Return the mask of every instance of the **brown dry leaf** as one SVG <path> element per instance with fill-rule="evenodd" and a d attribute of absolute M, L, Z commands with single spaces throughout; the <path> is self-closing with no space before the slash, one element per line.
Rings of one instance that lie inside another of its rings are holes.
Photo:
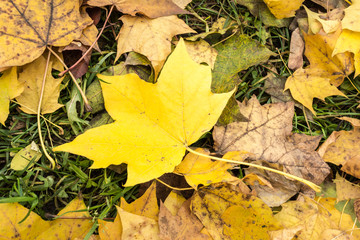
<path fill-rule="evenodd" d="M 247 229 L 256 228 L 257 222 L 264 222 L 272 218 L 272 210 L 258 198 L 239 192 L 230 185 L 225 183 L 220 183 L 218 184 L 213 184 L 207 187 L 200 188 L 194 195 L 192 201 L 192 212 L 198 217 L 214 240 L 233 239 L 251 239 L 249 235 L 245 234 L 247 238 L 237 238 L 236 234 L 243 233 L 243 232 L 235 233 L 229 228 L 229 224 L 234 220 L 231 212 L 225 210 L 232 206 L 236 206 L 246 213 L 251 213 L 251 215 L 255 215 L 256 220 L 251 217 L 251 216 L 243 221 L 245 219 L 237 218 L 241 221 L 235 221 L 231 227 L 235 230 L 240 228 Z M 280 228 L 276 223 L 271 221 L 273 224 L 266 225 L 262 230 L 258 229 L 255 231 L 260 231 L 266 236 L 268 230 Z M 235 238 L 230 237 L 229 235 L 235 235 Z M 268 237 L 261 239 L 269 239 Z"/>
<path fill-rule="evenodd" d="M 76 63 L 86 52 L 89 48 L 82 44 L 77 42 L 72 42 L 72 43 L 65 47 L 58 50 L 62 52 L 65 64 L 69 67 Z M 88 70 L 88 68 L 91 57 L 92 50 L 90 50 L 86 56 L 82 59 L 82 61 L 69 71 L 74 75 L 75 79 L 77 79 L 83 76 Z"/>
<path fill-rule="evenodd" d="M 120 18 L 123 24 L 118 36 L 118 42 L 116 60 L 124 53 L 134 51 L 144 55 L 151 61 L 155 72 L 155 79 L 171 51 L 171 40 L 173 36 L 180 34 L 195 32 L 180 19 L 175 16 L 162 17 L 154 19 L 150 19 L 146 17 L 134 17 L 125 15 Z"/>
<path fill-rule="evenodd" d="M 208 43 L 204 40 L 200 39 L 199 41 L 194 42 L 188 41 L 184 41 L 190 56 L 195 62 L 200 63 L 207 63 L 213 70 L 215 62 L 215 61 L 218 54 L 217 50 L 211 47 L 209 43 Z"/>
<path fill-rule="evenodd" d="M 4 125 L 9 113 L 9 106 L 10 100 L 18 96 L 22 93 L 24 88 L 23 83 L 18 82 L 17 71 L 17 67 L 12 67 L 12 68 L 5 71 L 0 78 L 0 123 Z"/>
<path fill-rule="evenodd" d="M 354 202 L 354 210 L 357 218 L 360 219 L 360 197 L 358 200 L 357 198 Z"/>
<path fill-rule="evenodd" d="M 142 196 L 130 204 L 128 204 L 122 197 L 121 202 L 121 207 L 124 211 L 149 218 L 156 220 L 158 219 L 159 208 L 157 203 L 156 192 L 156 181 L 153 181 L 151 185 Z"/>
<path fill-rule="evenodd" d="M 292 32 L 290 46 L 290 51 L 288 63 L 288 67 L 293 70 L 300 68 L 303 66 L 303 53 L 305 45 L 303 40 L 300 34 L 300 32 L 299 28 L 297 28 Z"/>
<path fill-rule="evenodd" d="M 336 82 L 337 76 L 332 74 L 327 71 L 320 68 L 309 66 L 311 67 L 303 69 L 301 68 L 296 70 L 287 80 L 285 84 L 285 90 L 289 89 L 293 98 L 302 104 L 308 109 L 316 116 L 316 113 L 312 106 L 313 99 L 318 98 L 324 101 L 326 97 L 334 95 L 338 95 L 345 96 L 341 91 L 331 84 L 331 82 Z"/>
<path fill-rule="evenodd" d="M 331 34 L 327 34 L 323 31 L 321 31 L 315 35 L 309 35 L 303 32 L 305 43 L 305 55 L 310 62 L 310 66 L 316 67 L 326 71 L 330 74 L 335 77 L 331 79 L 330 83 L 336 86 L 336 87 L 340 85 L 345 77 L 350 74 L 354 71 L 354 64 L 352 55 L 348 52 L 339 54 L 332 56 L 336 43 L 341 33 L 340 27 L 337 31 Z"/>
<path fill-rule="evenodd" d="M 337 173 L 336 178 L 334 181 L 334 182 L 336 185 L 336 194 L 337 200 L 339 203 L 339 201 L 355 199 L 360 198 L 360 186 L 357 184 L 352 183 L 343 178 Z"/>
<path fill-rule="evenodd" d="M 1 11 L 0 18 L 0 51 L 0 69 L 12 66 L 17 66 L 27 64 L 42 55 L 47 45 L 58 46 L 65 46 L 69 44 L 75 39 L 79 38 L 84 28 L 93 22 L 89 17 L 83 19 L 80 15 L 79 6 L 79 1 L 47 0 L 33 0 L 31 1 L 0 1 L 0 7 Z"/>
<path fill-rule="evenodd" d="M 236 177 L 232 176 L 227 170 L 233 168 L 232 164 L 226 162 L 220 161 L 214 161 L 208 158 L 193 154 L 194 153 L 188 153 L 182 162 L 175 168 L 174 173 L 178 173 L 183 175 L 190 186 L 191 186 L 196 190 L 199 184 L 206 186 L 218 182 L 236 182 L 241 180 Z M 194 151 L 204 154 L 209 155 L 209 151 L 205 149 L 199 148 Z M 244 159 L 237 159 L 240 160 L 244 160 L 247 156 L 247 152 L 242 155 Z"/>
<path fill-rule="evenodd" d="M 41 56 L 33 62 L 28 64 L 24 66 L 22 72 L 19 72 L 19 82 L 24 83 L 24 90 L 21 95 L 16 98 L 17 102 L 21 105 L 20 109 L 25 112 L 29 114 L 36 114 L 37 112 L 41 91 L 46 64 L 47 59 L 43 56 Z M 63 105 L 58 103 L 58 99 L 60 94 L 60 85 L 63 78 L 55 79 L 52 75 L 52 68 L 60 71 L 64 70 L 63 69 L 62 65 L 57 58 L 51 56 L 48 69 L 46 76 L 43 98 L 42 99 L 41 114 L 51 113 L 55 111 Z"/>
<path fill-rule="evenodd" d="M 245 169 L 246 176 L 245 177 L 251 174 L 258 176 L 265 180 L 269 184 L 260 184 L 258 180 L 252 184 L 251 188 L 255 190 L 259 198 L 263 201 L 270 207 L 274 207 L 279 206 L 290 199 L 290 198 L 300 191 L 301 185 L 299 182 L 290 179 L 278 174 L 253 167 Z M 255 161 L 256 164 L 271 168 L 276 169 L 283 171 L 283 167 L 278 164 L 271 164 L 266 162 L 260 161 Z"/>
<path fill-rule="evenodd" d="M 99 226 L 98 232 L 101 240 L 121 240 L 122 230 L 122 225 L 121 220 L 119 215 L 118 213 L 114 221 L 115 222 L 108 222 L 100 219 L 98 220 Z"/>
<path fill-rule="evenodd" d="M 199 232 L 203 229 L 203 224 L 199 220 L 190 210 L 190 206 L 191 200 L 189 199 L 182 204 L 176 215 L 173 215 L 166 207 L 163 203 L 160 203 L 159 222 L 160 239 L 164 240 L 192 240 L 211 239 L 206 235 Z"/>
<path fill-rule="evenodd" d="M 176 4 L 171 0 L 157 0 L 156 2 L 147 0 L 90 0 L 86 3 L 92 6 L 96 6 L 100 7 L 108 5 L 115 5 L 117 9 L 121 12 L 125 14 L 129 14 L 133 16 L 137 14 L 142 14 L 147 16 L 151 18 L 157 18 L 165 16 L 175 15 L 180 14 L 184 14 L 189 13 L 184 10 Z"/>
<path fill-rule="evenodd" d="M 159 235 L 159 226 L 157 221 L 151 218 L 149 218 L 130 213 L 126 211 L 121 208 L 116 206 L 119 215 L 122 223 L 122 231 L 121 240 L 132 240 L 136 239 L 141 240 L 160 240 Z"/>
<path fill-rule="evenodd" d="M 324 144 L 328 145 L 326 149 L 323 157 L 324 161 L 332 163 L 338 165 L 343 165 L 341 170 L 360 179 L 360 163 L 359 165 L 360 148 L 358 147 L 360 142 L 360 120 L 352 118 L 344 117 L 340 120 L 345 120 L 350 122 L 354 126 L 353 130 L 349 131 L 340 131 L 335 133 L 335 141 L 329 144 L 325 142 Z"/>
<path fill-rule="evenodd" d="M 221 155 L 229 151 L 243 150 L 255 154 L 256 159 L 263 160 L 272 163 L 283 164 L 284 171 L 311 181 L 319 185 L 329 173 L 329 167 L 315 151 L 322 136 L 309 136 L 302 134 L 292 134 L 292 121 L 294 114 L 294 104 L 290 102 L 286 103 L 282 103 L 268 104 L 261 106 L 256 97 L 252 97 L 250 100 L 239 103 L 239 107 L 242 114 L 249 119 L 249 122 L 236 122 L 220 127 L 215 126 L 213 133 L 215 143 L 215 147 Z"/>

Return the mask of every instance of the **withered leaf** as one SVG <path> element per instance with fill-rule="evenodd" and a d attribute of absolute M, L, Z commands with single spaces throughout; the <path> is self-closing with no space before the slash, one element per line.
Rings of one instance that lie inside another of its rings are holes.
<path fill-rule="evenodd" d="M 243 115 L 249 119 L 249 122 L 236 122 L 220 127 L 215 126 L 213 134 L 215 142 L 215 147 L 220 154 L 224 154 L 230 151 L 244 150 L 255 154 L 257 160 L 264 160 L 271 163 L 278 163 L 284 165 L 284 171 L 311 181 L 317 184 L 321 183 L 329 173 L 329 167 L 321 158 L 315 150 L 321 137 L 319 136 L 309 136 L 302 134 L 297 134 L 291 133 L 292 129 L 292 121 L 294 113 L 294 103 L 284 103 L 268 104 L 261 106 L 256 98 L 252 97 L 249 101 L 245 101 L 239 104 L 240 110 Z"/>

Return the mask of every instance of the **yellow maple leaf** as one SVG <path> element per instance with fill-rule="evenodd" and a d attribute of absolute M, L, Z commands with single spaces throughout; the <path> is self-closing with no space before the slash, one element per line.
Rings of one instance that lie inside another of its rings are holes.
<path fill-rule="evenodd" d="M 90 0 L 86 3 L 93 6 L 100 6 L 98 7 L 109 5 L 115 5 L 117 9 L 125 14 L 129 14 L 133 16 L 137 14 L 141 14 L 151 18 L 156 18 L 160 17 L 180 14 L 184 14 L 189 13 L 181 8 L 171 0 L 157 0 L 156 2 L 145 0 Z"/>
<path fill-rule="evenodd" d="M 220 94 L 213 94 L 210 89 L 211 81 L 211 72 L 210 67 L 197 64 L 188 55 L 182 39 L 167 61 L 156 84 L 147 83 L 134 74 L 130 74 L 123 76 L 109 76 L 99 75 L 100 79 L 105 80 L 101 84 L 104 96 L 106 110 L 116 122 L 92 129 L 79 136 L 72 142 L 56 147 L 53 151 L 65 151 L 82 155 L 94 160 L 93 168 L 103 168 L 113 164 L 128 163 L 128 179 L 126 185 L 130 186 L 156 178 L 167 172 L 172 172 L 175 166 L 179 164 L 185 152 L 186 147 L 198 140 L 200 136 L 210 130 L 216 122 L 230 97 L 234 91 Z"/>
<path fill-rule="evenodd" d="M 332 56 L 336 55 L 340 53 L 348 52 L 352 52 L 354 55 L 355 74 L 354 77 L 358 76 L 360 73 L 360 47 L 358 43 L 359 43 L 360 39 L 360 32 L 356 32 L 349 30 L 344 29 L 341 33 L 337 41 Z"/>
<path fill-rule="evenodd" d="M 171 50 L 171 44 L 170 42 L 172 37 L 178 34 L 191 33 L 196 32 L 190 28 L 184 21 L 175 16 L 162 17 L 153 19 L 138 16 L 134 17 L 126 15 L 119 19 L 124 23 L 119 33 L 118 38 L 116 61 L 123 53 L 134 51 L 142 54 L 150 60 L 153 66 L 155 73 L 155 78 L 156 78 Z"/>
<path fill-rule="evenodd" d="M 288 78 L 285 85 L 285 90 L 289 89 L 294 99 L 298 101 L 315 114 L 316 114 L 312 106 L 313 98 L 318 98 L 322 100 L 329 96 L 333 95 L 337 95 L 346 96 L 334 86 L 330 82 L 335 80 L 336 76 L 335 76 L 324 70 L 314 67 L 308 67 L 310 68 L 300 69 L 296 70 L 293 75 Z"/>
<path fill-rule="evenodd" d="M 313 34 L 317 34 L 323 27 L 325 33 L 331 33 L 337 30 L 340 24 L 340 20 L 338 19 L 326 19 L 326 14 L 321 14 L 313 12 L 310 10 L 305 6 L 304 7 L 308 15 L 309 29 Z"/>
<path fill-rule="evenodd" d="M 60 46 L 65 46 L 69 44 L 75 39 L 79 38 L 84 28 L 92 23 L 91 17 L 84 18 L 80 16 L 79 7 L 79 1 L 47 0 L 33 0 L 31 1 L 0 1 L 0 7 L 1 11 L 0 18 L 0 51 L 0 69 L 12 66 L 19 66 L 31 62 L 43 53 L 47 45 Z"/>
<path fill-rule="evenodd" d="M 41 56 L 33 62 L 28 64 L 23 67 L 23 71 L 19 75 L 19 81 L 24 84 L 25 88 L 21 95 L 16 98 L 17 102 L 21 105 L 21 110 L 29 114 L 36 114 L 38 106 L 41 93 L 41 89 L 46 65 L 46 58 L 43 56 Z M 62 71 L 63 67 L 59 60 L 54 57 L 50 59 L 48 70 L 46 74 L 46 79 L 44 89 L 43 98 L 41 109 L 41 114 L 51 113 L 55 111 L 63 105 L 58 103 L 58 99 L 60 94 L 60 85 L 63 78 L 55 79 L 52 75 L 52 68 Z"/>
<path fill-rule="evenodd" d="M 17 69 L 18 68 L 14 67 L 12 69 L 6 70 L 0 78 L 0 123 L 4 125 L 9 113 L 9 106 L 10 100 L 20 95 L 24 88 L 23 84 L 19 82 L 18 83 L 17 73 Z"/>
<path fill-rule="evenodd" d="M 295 0 L 291 1 L 279 0 L 264 0 L 264 1 L 273 15 L 277 18 L 280 19 L 292 17 L 295 15 L 295 11 L 299 9 L 301 5 L 304 0 Z"/>

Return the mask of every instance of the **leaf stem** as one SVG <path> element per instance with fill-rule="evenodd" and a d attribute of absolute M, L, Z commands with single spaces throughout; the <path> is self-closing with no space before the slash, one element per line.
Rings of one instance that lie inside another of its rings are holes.
<path fill-rule="evenodd" d="M 45 146 L 42 135 L 40 120 L 41 110 L 42 101 L 44 93 L 45 87 L 46 78 L 48 70 L 50 60 L 51 52 L 49 51 L 46 64 L 45 69 L 44 75 L 41 88 L 41 93 L 40 93 L 38 106 L 37 113 L 37 123 L 39 135 L 39 137 L 42 149 L 44 153 L 44 154 L 50 162 L 51 164 L 51 168 L 54 169 L 56 165 L 56 160 L 53 159 L 48 153 L 45 147 Z"/>
<path fill-rule="evenodd" d="M 187 146 L 185 146 L 188 151 L 199 156 L 205 157 L 208 158 L 215 160 L 221 161 L 238 164 L 244 165 L 273 172 L 284 176 L 298 181 L 304 184 L 305 184 L 314 190 L 314 191 L 319 192 L 321 191 L 321 187 L 309 181 L 291 174 L 287 173 L 286 173 L 282 171 L 267 167 L 251 163 L 244 162 L 221 158 L 208 155 L 200 153 L 194 150 Z"/>
<path fill-rule="evenodd" d="M 69 71 L 75 67 L 86 57 L 95 45 L 102 34 L 103 30 L 104 30 L 106 25 L 115 5 L 112 5 L 110 9 L 107 17 L 102 28 L 94 42 L 92 44 L 82 56 L 79 60 L 70 67 L 68 68 L 64 71 L 59 74 L 61 76 L 62 76 Z"/>
<path fill-rule="evenodd" d="M 86 111 L 90 112 L 92 109 L 85 94 L 82 90 L 80 86 L 76 80 L 74 76 L 71 72 L 69 72 L 70 76 L 76 87 L 80 93 L 84 102 L 84 104 Z M 61 62 L 65 69 L 69 69 L 68 68 L 64 62 L 58 54 L 49 47 L 46 48 Z"/>
<path fill-rule="evenodd" d="M 157 181 L 169 188 L 175 190 L 182 191 L 189 190 L 193 190 L 195 189 L 191 187 L 189 188 L 179 188 L 173 187 L 169 185 L 161 180 L 157 178 L 155 178 Z"/>

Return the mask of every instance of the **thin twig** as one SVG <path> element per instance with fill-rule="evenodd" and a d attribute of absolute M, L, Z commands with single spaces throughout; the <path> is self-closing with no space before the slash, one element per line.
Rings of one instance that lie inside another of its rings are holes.
<path fill-rule="evenodd" d="M 41 90 L 37 112 L 37 123 L 39 135 L 39 137 L 42 149 L 44 153 L 44 154 L 50 162 L 51 164 L 51 168 L 54 169 L 56 165 L 56 160 L 53 159 L 48 153 L 45 146 L 42 135 L 40 120 L 42 100 L 43 98 L 45 87 L 46 78 L 48 70 L 50 60 L 51 52 L 49 51 L 46 64 Z"/>

